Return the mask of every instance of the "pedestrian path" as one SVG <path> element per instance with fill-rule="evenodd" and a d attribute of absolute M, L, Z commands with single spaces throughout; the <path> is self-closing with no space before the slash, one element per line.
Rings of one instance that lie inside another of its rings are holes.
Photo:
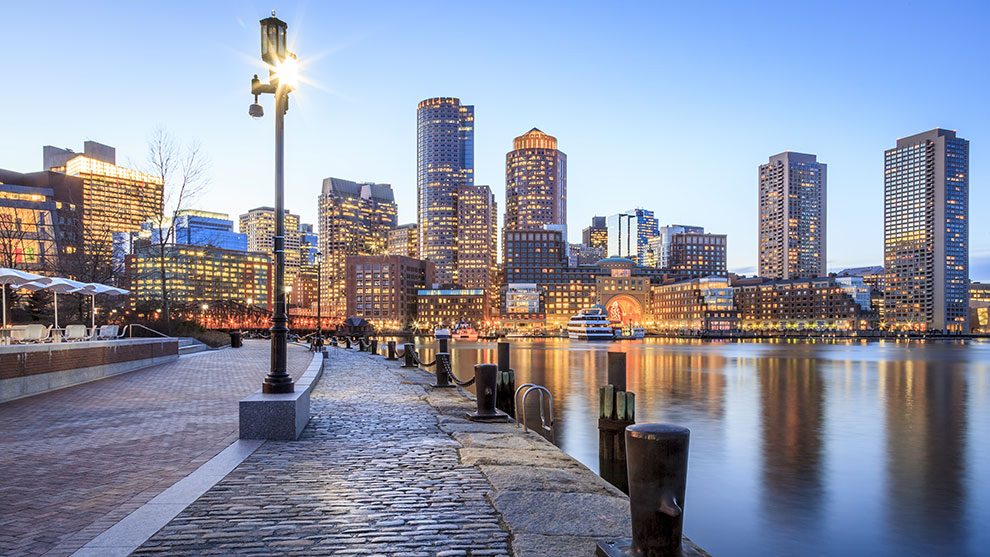
<path fill-rule="evenodd" d="M 219 453 L 238 437 L 238 400 L 259 389 L 269 367 L 270 355 L 268 341 L 247 341 L 243 348 L 197 354 L 157 366 L 72 387 L 0 404 L 0 555 L 68 555 Z M 313 358 L 303 347 L 289 346 L 288 371 L 297 378 Z"/>

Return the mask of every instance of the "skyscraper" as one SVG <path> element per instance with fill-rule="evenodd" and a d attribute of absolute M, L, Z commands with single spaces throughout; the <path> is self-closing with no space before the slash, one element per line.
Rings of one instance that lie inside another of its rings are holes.
<path fill-rule="evenodd" d="M 458 227 L 458 195 L 460 187 L 474 185 L 474 106 L 462 105 L 458 98 L 438 97 L 420 101 L 417 112 L 417 214 L 420 239 L 420 257 L 436 264 L 436 281 L 448 284 L 457 283 Z"/>
<path fill-rule="evenodd" d="M 648 258 L 649 243 L 651 239 L 659 235 L 658 222 L 653 211 L 638 208 L 607 217 L 607 228 L 608 253 L 610 257 L 620 257 L 632 259 L 639 265 L 646 265 Z"/>
<path fill-rule="evenodd" d="M 817 156 L 787 151 L 770 157 L 768 163 L 759 167 L 759 276 L 784 280 L 826 276 L 826 209 L 827 164 L 817 162 Z"/>
<path fill-rule="evenodd" d="M 417 224 L 411 223 L 398 226 L 389 232 L 388 247 L 388 255 L 397 255 L 419 259 L 419 241 Z"/>
<path fill-rule="evenodd" d="M 358 183 L 337 178 L 325 178 L 319 201 L 319 245 L 323 256 L 321 281 L 322 285 L 322 313 L 333 320 L 349 317 L 346 313 L 345 280 L 346 256 L 361 255 L 385 255 L 387 251 L 388 233 L 396 224 L 396 206 L 390 184 Z"/>
<path fill-rule="evenodd" d="M 541 229 L 546 225 L 566 225 L 566 155 L 557 149 L 557 142 L 555 138 L 533 127 L 529 132 L 514 139 L 514 150 L 506 154 L 506 201 L 504 227 L 503 231 Z"/>
<path fill-rule="evenodd" d="M 467 289 L 479 289 L 484 291 L 486 296 L 486 316 L 489 314 L 494 277 L 496 269 L 497 245 L 497 204 L 489 186 L 480 185 L 476 186 L 462 186 L 459 191 L 458 212 L 458 285 Z"/>
<path fill-rule="evenodd" d="M 936 129 L 897 140 L 896 147 L 885 152 L 884 204 L 884 251 L 885 271 L 884 320 L 892 328 L 968 332 L 969 243 L 968 238 L 968 167 L 969 141 L 956 137 L 955 131 Z"/>
<path fill-rule="evenodd" d="M 606 218 L 601 216 L 593 217 L 591 226 L 584 228 L 582 232 L 582 243 L 591 248 L 608 248 L 608 228 L 606 222 Z"/>
<path fill-rule="evenodd" d="M 239 232 L 247 235 L 247 251 L 267 253 L 274 260 L 275 212 L 274 207 L 259 207 L 239 216 Z M 300 250 L 301 240 L 299 216 L 285 210 L 284 223 L 286 236 L 284 241 L 285 257 L 285 284 L 291 284 L 301 265 L 301 254 Z"/>

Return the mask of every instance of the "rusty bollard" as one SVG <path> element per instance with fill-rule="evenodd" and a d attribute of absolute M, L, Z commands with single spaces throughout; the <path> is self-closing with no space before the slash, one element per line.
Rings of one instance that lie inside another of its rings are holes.
<path fill-rule="evenodd" d="M 633 538 L 606 540 L 598 543 L 596 555 L 603 557 L 613 557 L 633 555 L 648 557 L 670 557 L 686 555 L 701 555 L 688 546 L 682 546 L 683 517 L 686 483 L 690 431 L 686 428 L 669 424 L 646 423 L 629 426 L 625 432 L 631 516 Z"/>
<path fill-rule="evenodd" d="M 370 352 L 374 355 L 378 355 L 378 339 L 374 338 L 370 340 Z"/>
<path fill-rule="evenodd" d="M 414 345 L 411 343 L 406 343 L 403 348 L 404 362 L 401 367 L 407 368 L 410 367 L 418 367 L 415 361 L 414 350 Z"/>
<path fill-rule="evenodd" d="M 514 371 L 510 367 L 510 343 L 506 342 L 499 342 L 497 346 L 497 350 L 498 372 L 496 384 L 497 388 L 496 404 L 498 409 L 509 415 L 515 415 L 515 384 Z"/>
<path fill-rule="evenodd" d="M 475 364 L 474 369 L 477 400 L 477 413 L 467 413 L 467 418 L 473 421 L 488 422 L 508 422 L 508 415 L 496 409 L 496 382 L 498 370 L 496 364 Z"/>
<path fill-rule="evenodd" d="M 387 355 L 386 360 L 397 360 L 396 352 L 395 348 L 397 343 L 393 340 L 389 340 L 387 343 Z"/>
<path fill-rule="evenodd" d="M 451 388 L 456 386 L 450 383 L 450 353 L 440 352 L 436 354 L 436 381 L 434 385 L 431 385 L 435 388 Z"/>

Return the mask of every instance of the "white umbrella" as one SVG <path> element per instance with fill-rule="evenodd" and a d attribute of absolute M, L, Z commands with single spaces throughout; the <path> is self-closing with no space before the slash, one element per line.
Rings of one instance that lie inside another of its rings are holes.
<path fill-rule="evenodd" d="M 59 329 L 58 318 L 58 293 L 70 293 L 75 292 L 85 287 L 86 283 L 79 282 L 64 278 L 54 277 L 41 277 L 33 281 L 19 286 L 26 289 L 35 290 L 45 289 L 54 291 L 54 311 L 55 329 Z"/>
<path fill-rule="evenodd" d="M 4 329 L 7 325 L 6 312 L 6 288 L 2 287 L 9 284 L 16 288 L 22 284 L 42 278 L 42 276 L 9 268 L 0 268 L 0 289 L 2 289 L 2 308 L 3 316 L 2 321 Z"/>
<path fill-rule="evenodd" d="M 129 294 L 128 290 L 118 288 L 97 283 L 89 283 L 74 292 L 79 293 L 91 295 L 91 328 L 95 330 L 95 294 L 106 294 L 111 296 L 124 295 Z"/>

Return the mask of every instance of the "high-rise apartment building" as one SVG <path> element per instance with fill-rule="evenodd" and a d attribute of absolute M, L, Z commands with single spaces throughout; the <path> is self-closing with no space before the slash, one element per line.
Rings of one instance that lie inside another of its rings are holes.
<path fill-rule="evenodd" d="M 436 281 L 446 284 L 458 283 L 458 198 L 460 187 L 474 185 L 474 107 L 461 104 L 458 98 L 438 97 L 420 101 L 417 112 L 417 211 L 420 257 L 436 264 Z"/>
<path fill-rule="evenodd" d="M 956 136 L 955 131 L 936 129 L 897 140 L 896 147 L 885 152 L 884 203 L 884 252 L 885 271 L 884 320 L 889 328 L 968 332 L 969 265 L 968 218 L 969 141 Z"/>
<path fill-rule="evenodd" d="M 640 265 L 644 265 L 648 262 L 649 240 L 659 235 L 658 222 L 653 211 L 638 208 L 607 217 L 607 229 L 608 253 L 610 257 L 619 257 L 631 259 Z"/>
<path fill-rule="evenodd" d="M 391 184 L 360 183 L 336 178 L 325 178 L 319 201 L 319 234 L 320 250 L 323 254 L 321 283 L 322 287 L 322 311 L 324 316 L 335 320 L 348 318 L 345 291 L 346 261 L 348 256 L 386 254 L 389 232 L 396 226 L 396 206 Z"/>
<path fill-rule="evenodd" d="M 418 227 L 415 223 L 399 225 L 389 232 L 388 245 L 388 254 L 415 258 L 419 259 L 419 246 Z"/>
<path fill-rule="evenodd" d="M 46 169 L 82 179 L 82 228 L 84 249 L 96 260 L 111 260 L 114 233 L 128 233 L 140 229 L 141 224 L 160 214 L 163 209 L 163 183 L 161 178 L 116 165 L 115 148 L 87 140 L 84 144 L 84 153 L 80 154 L 70 150 L 47 146 L 43 147 L 43 158 Z"/>
<path fill-rule="evenodd" d="M 780 280 L 826 277 L 826 208 L 827 164 L 817 162 L 817 156 L 787 151 L 770 157 L 768 163 L 759 167 L 759 276 Z"/>
<path fill-rule="evenodd" d="M 247 235 L 248 251 L 266 253 L 273 257 L 275 229 L 275 209 L 271 207 L 259 207 L 239 216 L 239 231 Z M 299 216 L 285 210 L 284 220 L 285 238 L 284 244 L 285 256 L 285 284 L 291 284 L 301 265 L 301 241 Z"/>
<path fill-rule="evenodd" d="M 506 154 L 506 201 L 504 227 L 503 231 L 541 229 L 546 225 L 566 225 L 566 155 L 557 149 L 557 142 L 555 138 L 533 127 L 529 132 L 514 139 L 514 150 Z"/>
<path fill-rule="evenodd" d="M 582 243 L 590 248 L 608 248 L 608 228 L 605 217 L 600 216 L 593 217 L 591 226 L 584 228 L 582 232 Z"/>
<path fill-rule="evenodd" d="M 480 289 L 486 293 L 486 316 L 491 306 L 491 297 L 497 265 L 497 204 L 489 186 L 480 185 L 476 186 L 462 186 L 459 193 L 458 210 L 458 285 L 467 289 Z"/>

